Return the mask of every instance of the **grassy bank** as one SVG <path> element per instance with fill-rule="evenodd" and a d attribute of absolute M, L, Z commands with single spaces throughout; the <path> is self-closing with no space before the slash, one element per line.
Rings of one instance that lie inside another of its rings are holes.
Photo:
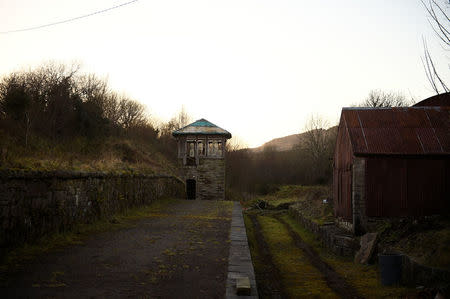
<path fill-rule="evenodd" d="M 330 186 L 322 185 L 311 186 L 295 185 L 286 185 L 278 187 L 278 190 L 270 194 L 262 196 L 255 196 L 240 203 L 247 208 L 255 208 L 259 202 L 265 202 L 269 209 L 277 209 L 281 207 L 287 208 L 288 205 L 295 205 L 300 207 L 305 217 L 314 221 L 320 224 L 325 222 L 334 221 L 333 210 L 333 203 L 331 199 L 331 190 Z M 327 200 L 328 201 L 324 204 L 323 200 Z"/>
<path fill-rule="evenodd" d="M 43 171 L 71 171 L 121 173 L 128 173 L 133 172 L 149 174 L 162 173 L 176 174 L 178 170 L 174 162 L 168 159 L 161 153 L 156 144 L 132 139 L 113 137 L 107 137 L 94 140 L 80 137 L 65 141 L 56 143 L 41 137 L 34 137 L 32 145 L 25 146 L 10 138 L 0 131 L 1 140 L 0 145 L 0 169 Z"/>

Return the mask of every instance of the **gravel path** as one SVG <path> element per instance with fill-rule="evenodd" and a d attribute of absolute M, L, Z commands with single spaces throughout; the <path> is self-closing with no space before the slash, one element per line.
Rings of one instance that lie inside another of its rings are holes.
<path fill-rule="evenodd" d="M 177 201 L 158 213 L 138 221 L 134 227 L 94 235 L 85 241 L 83 245 L 72 246 L 36 259 L 25 267 L 23 271 L 13 274 L 10 285 L 0 289 L 0 298 L 169 298 L 224 298 L 227 273 L 227 261 L 229 249 L 229 232 L 232 205 L 226 202 L 206 201 Z"/>

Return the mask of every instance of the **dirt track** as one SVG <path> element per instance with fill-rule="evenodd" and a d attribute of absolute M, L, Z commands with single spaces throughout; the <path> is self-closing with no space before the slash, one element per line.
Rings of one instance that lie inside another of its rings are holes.
<path fill-rule="evenodd" d="M 333 290 L 342 298 L 362 298 L 354 288 L 346 282 L 344 278 L 339 275 L 336 271 L 325 262 L 319 256 L 310 245 L 303 241 L 301 237 L 282 219 L 279 217 L 274 217 L 279 221 L 285 226 L 297 247 L 303 250 L 303 251 L 308 258 L 311 264 L 319 270 L 323 274 L 325 279 L 328 286 Z"/>
<path fill-rule="evenodd" d="M 255 229 L 255 237 L 257 244 L 258 255 L 265 261 L 263 265 L 264 270 L 259 273 L 256 277 L 257 282 L 258 286 L 258 291 L 261 298 L 288 298 L 288 297 L 281 283 L 282 278 L 280 272 L 277 268 L 273 261 L 267 244 L 262 233 L 261 227 L 257 219 L 256 215 L 249 215 L 250 218 Z"/>
<path fill-rule="evenodd" d="M 256 250 L 259 261 L 259 267 L 256 273 L 256 278 L 258 285 L 258 292 L 262 298 L 288 298 L 292 296 L 287 288 L 292 287 L 284 284 L 284 276 L 287 273 L 281 273 L 279 269 L 279 265 L 275 262 L 272 256 L 275 252 L 271 252 L 270 247 L 264 235 L 263 230 L 256 214 L 248 214 L 254 229 L 255 245 L 254 250 Z M 363 298 L 353 286 L 349 285 L 346 280 L 337 273 L 334 269 L 324 262 L 311 246 L 302 240 L 302 238 L 277 214 L 271 215 L 267 214 L 264 216 L 272 218 L 285 227 L 295 247 L 299 248 L 303 253 L 308 263 L 318 270 L 321 274 L 320 280 L 324 282 L 331 290 L 336 297 L 343 298 Z M 287 245 L 280 243 L 276 245 L 282 247 Z M 302 282 L 308 283 L 306 280 Z M 298 256 L 299 259 L 303 258 Z"/>
<path fill-rule="evenodd" d="M 134 227 L 95 235 L 90 238 L 82 245 L 72 246 L 36 259 L 22 271 L 11 276 L 9 286 L 0 289 L 0 298 L 131 298 L 222 298 L 225 293 L 231 210 L 231 206 L 224 203 L 209 201 L 178 201 L 160 213 L 138 221 Z"/>

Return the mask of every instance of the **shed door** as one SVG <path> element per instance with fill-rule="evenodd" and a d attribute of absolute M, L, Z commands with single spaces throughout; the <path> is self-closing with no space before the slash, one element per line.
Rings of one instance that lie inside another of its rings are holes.
<path fill-rule="evenodd" d="M 352 184 L 352 175 L 351 170 L 335 169 L 334 172 L 334 197 L 336 201 L 334 204 L 335 208 L 335 216 L 342 217 L 347 221 L 351 222 L 353 218 L 352 207 L 352 200 L 351 196 Z"/>
<path fill-rule="evenodd" d="M 341 172 L 341 180 L 340 184 L 341 188 L 340 191 L 341 191 L 342 213 L 342 217 L 347 220 L 352 221 L 353 217 L 352 206 L 352 174 L 351 170 L 345 170 Z"/>

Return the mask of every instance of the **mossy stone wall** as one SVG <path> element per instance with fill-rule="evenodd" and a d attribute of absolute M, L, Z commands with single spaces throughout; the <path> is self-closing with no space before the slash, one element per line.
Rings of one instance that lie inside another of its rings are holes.
<path fill-rule="evenodd" d="M 359 249 L 359 245 L 357 239 L 346 231 L 340 228 L 333 224 L 321 225 L 309 219 L 304 216 L 299 208 L 294 206 L 289 206 L 289 215 L 292 217 L 303 226 L 316 235 L 322 242 L 322 244 L 334 253 L 343 256 L 353 256 Z"/>
<path fill-rule="evenodd" d="M 32 241 L 47 234 L 69 230 L 77 223 L 90 223 L 101 218 L 106 218 L 116 213 L 122 212 L 129 208 L 142 206 L 162 198 L 184 198 L 185 187 L 182 181 L 172 176 L 164 175 L 115 175 L 103 173 L 42 172 L 25 172 L 3 171 L 0 175 L 0 248 L 10 247 L 28 241 Z"/>

